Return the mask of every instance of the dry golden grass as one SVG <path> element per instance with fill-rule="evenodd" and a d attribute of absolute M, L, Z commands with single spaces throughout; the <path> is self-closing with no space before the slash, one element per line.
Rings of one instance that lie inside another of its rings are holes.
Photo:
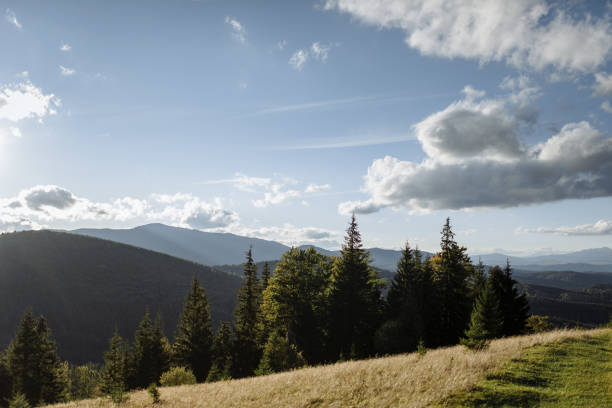
<path fill-rule="evenodd" d="M 421 407 L 430 406 L 450 395 L 470 388 L 484 375 L 499 368 L 511 359 L 520 357 L 523 350 L 531 346 L 602 334 L 607 329 L 589 330 L 590 331 L 566 330 L 495 340 L 485 351 L 471 352 L 460 346 L 432 350 L 423 355 L 416 353 L 309 368 L 268 376 L 189 386 L 160 388 L 162 402 L 154 406 L 162 408 L 221 407 L 247 407 L 251 408 L 270 407 Z M 127 408 L 152 407 L 151 399 L 145 391 L 130 393 L 129 401 L 121 405 Z M 55 407 L 93 408 L 115 406 L 109 399 L 96 399 L 59 405 Z"/>

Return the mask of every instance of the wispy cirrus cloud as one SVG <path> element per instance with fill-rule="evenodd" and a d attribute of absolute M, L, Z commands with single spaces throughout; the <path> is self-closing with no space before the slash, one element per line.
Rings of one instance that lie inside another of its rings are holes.
<path fill-rule="evenodd" d="M 59 65 L 60 73 L 63 76 L 71 76 L 75 74 L 76 72 L 76 70 L 75 69 L 66 67 L 62 65 Z"/>
<path fill-rule="evenodd" d="M 291 67 L 297 71 L 301 71 L 309 60 L 315 60 L 324 63 L 327 61 L 331 49 L 340 45 L 337 43 L 329 43 L 327 44 L 314 41 L 310 47 L 296 50 L 291 56 L 288 62 Z"/>
<path fill-rule="evenodd" d="M 72 48 L 69 44 L 65 43 L 62 43 L 60 46 L 60 51 L 67 52 L 71 50 Z"/>

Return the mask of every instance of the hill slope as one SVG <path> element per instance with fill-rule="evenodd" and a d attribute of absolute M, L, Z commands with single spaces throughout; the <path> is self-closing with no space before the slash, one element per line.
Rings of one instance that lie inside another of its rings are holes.
<path fill-rule="evenodd" d="M 456 393 L 470 389 L 484 376 L 499 369 L 512 359 L 520 356 L 524 350 L 535 345 L 550 344 L 571 339 L 599 336 L 610 336 L 610 330 L 594 330 L 590 331 L 562 331 L 496 340 L 484 351 L 476 353 L 459 346 L 429 351 L 423 356 L 416 353 L 309 368 L 267 376 L 190 386 L 160 388 L 162 405 L 173 408 L 236 407 L 257 408 L 264 407 L 418 407 L 431 406 Z M 130 394 L 130 400 L 122 406 L 128 408 L 144 407 L 150 405 L 150 397 L 143 391 Z M 58 406 L 79 408 L 112 407 L 112 403 L 107 399 L 82 401 Z"/>
<path fill-rule="evenodd" d="M 72 234 L 47 231 L 29 231 L 0 235 L 0 339 L 0 349 L 7 346 L 26 307 L 31 306 L 36 314 L 44 314 L 58 343 L 61 357 L 75 363 L 100 360 L 116 324 L 124 337 L 131 337 L 147 306 L 154 315 L 158 310 L 162 313 L 167 335 L 172 335 L 193 275 L 197 274 L 208 294 L 213 321 L 231 319 L 237 290 L 240 284 L 240 279 L 204 266 L 166 255 L 118 243 Z"/>

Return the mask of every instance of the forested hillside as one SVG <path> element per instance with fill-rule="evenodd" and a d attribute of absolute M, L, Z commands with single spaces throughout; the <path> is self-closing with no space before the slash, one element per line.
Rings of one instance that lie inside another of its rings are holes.
<path fill-rule="evenodd" d="M 31 306 L 35 314 L 44 314 L 57 341 L 61 358 L 76 363 L 101 360 L 116 325 L 124 337 L 131 338 L 147 307 L 153 316 L 159 311 L 162 315 L 167 336 L 171 338 L 194 274 L 198 276 L 208 295 L 214 326 L 220 320 L 231 320 L 240 279 L 208 267 L 147 250 L 95 238 L 51 231 L 30 231 L 0 235 L 0 344 L 0 349 L 6 348 L 27 306 Z"/>

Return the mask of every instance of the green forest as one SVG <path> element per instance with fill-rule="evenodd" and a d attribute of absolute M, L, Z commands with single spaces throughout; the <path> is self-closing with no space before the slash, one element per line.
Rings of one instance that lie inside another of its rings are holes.
<path fill-rule="evenodd" d="M 125 398 L 127 390 L 148 388 L 154 397 L 157 386 L 186 384 L 268 374 L 301 367 L 422 350 L 461 343 L 472 349 L 482 349 L 491 339 L 526 333 L 529 314 L 526 296 L 520 294 L 509 263 L 486 270 L 482 263 L 474 265 L 467 255 L 467 249 L 457 243 L 448 218 L 442 227 L 439 252 L 425 259 L 419 250 L 406 243 L 396 271 L 389 285 L 371 265 L 370 254 L 364 249 L 354 214 L 348 226 L 340 256 L 329 257 L 312 249 L 292 248 L 284 254 L 273 270 L 265 262 L 259 274 L 250 248 L 246 255 L 241 286 L 238 292 L 233 321 L 223 321 L 214 333 L 206 290 L 195 274 L 187 294 L 171 342 L 164 332 L 161 315 L 152 316 L 150 309 L 143 310 L 143 316 L 131 339 L 122 338 L 117 329 L 111 333 L 103 364 L 72 365 L 60 359 L 55 341 L 44 317 L 36 317 L 31 309 L 26 310 L 10 344 L 0 355 L 0 406 L 29 406 L 107 395 L 118 403 Z M 546 320 L 533 320 L 539 329 L 546 328 Z"/>

